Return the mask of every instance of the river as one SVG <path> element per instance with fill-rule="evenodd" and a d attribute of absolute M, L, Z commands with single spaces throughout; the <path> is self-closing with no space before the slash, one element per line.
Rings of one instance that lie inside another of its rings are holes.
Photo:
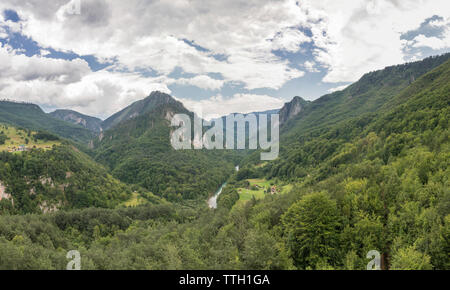
<path fill-rule="evenodd" d="M 209 208 L 214 209 L 218 208 L 217 207 L 217 200 L 220 195 L 227 184 L 227 182 L 221 185 L 221 186 L 216 192 L 207 202 L 209 206 Z M 236 171 L 239 171 L 239 166 L 237 166 L 235 167 Z"/>

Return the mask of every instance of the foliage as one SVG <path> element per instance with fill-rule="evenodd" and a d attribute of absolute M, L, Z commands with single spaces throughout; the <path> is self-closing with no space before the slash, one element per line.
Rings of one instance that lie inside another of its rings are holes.
<path fill-rule="evenodd" d="M 335 201 L 331 200 L 327 194 L 323 193 L 314 193 L 306 196 L 296 203 L 294 203 L 282 217 L 282 221 L 288 247 L 297 267 L 303 269 L 309 267 L 316 268 L 319 263 L 325 261 L 332 264 L 336 261 L 339 253 L 338 248 L 340 245 L 340 238 L 339 233 L 342 225 L 337 206 Z"/>
<path fill-rule="evenodd" d="M 80 126 L 76 125 L 56 119 L 45 113 L 37 105 L 24 103 L 19 103 L 4 101 L 0 101 L 0 123 L 9 124 L 18 127 L 22 127 L 36 131 L 46 131 L 76 142 L 87 145 L 94 136 L 94 133 Z"/>
<path fill-rule="evenodd" d="M 95 159 L 110 168 L 114 176 L 126 183 L 139 185 L 159 196 L 163 197 L 170 201 L 177 201 L 201 198 L 205 199 L 221 185 L 234 170 L 233 159 L 228 156 L 233 153 L 204 150 L 182 150 L 178 151 L 172 148 L 170 141 L 171 130 L 170 123 L 164 117 L 181 109 L 170 105 L 155 107 L 154 110 L 130 120 L 121 123 L 110 130 L 106 131 L 102 141 L 97 144 Z"/>
<path fill-rule="evenodd" d="M 2 132 L 1 134 L 0 132 L 0 145 L 4 145 L 6 141 L 7 139 L 8 141 L 8 139 L 7 135 Z"/>
<path fill-rule="evenodd" d="M 131 196 L 131 191 L 128 187 L 111 177 L 105 169 L 91 161 L 88 157 L 68 144 L 59 146 L 54 146 L 52 150 L 46 151 L 41 149 L 37 149 L 19 154 L 0 152 L 0 181 L 5 185 L 7 193 L 11 194 L 11 198 L 0 201 L 0 213 L 8 212 L 13 214 L 20 213 L 30 213 L 43 212 L 59 209 L 84 208 L 93 206 L 98 207 L 114 207 Z"/>
<path fill-rule="evenodd" d="M 147 114 L 122 123 L 105 134 L 95 151 L 97 160 L 109 166 L 116 177 L 133 184 L 133 190 L 141 190 L 141 186 L 178 203 L 169 203 L 162 200 L 129 208 L 121 206 L 132 194 L 117 198 L 118 190 L 105 191 L 105 184 L 112 180 L 107 171 L 83 154 L 77 156 L 66 146 L 57 147 L 51 152 L 36 151 L 21 155 L 0 154 L 0 179 L 13 189 L 17 202 L 13 206 L 6 200 L 0 202 L 3 212 L 33 208 L 34 199 L 23 194 L 43 172 L 56 182 L 64 180 L 67 168 L 77 173 L 85 171 L 71 194 L 72 199 L 66 198 L 74 208 L 91 205 L 111 208 L 79 209 L 41 215 L 0 215 L 0 269 L 64 269 L 67 262 L 65 255 L 68 250 L 78 249 L 82 253 L 82 269 L 366 269 L 368 251 L 380 251 L 383 269 L 450 269 L 450 198 L 449 169 L 450 151 L 448 123 L 450 116 L 450 67 L 449 54 L 421 62 L 388 68 L 382 71 L 371 73 L 344 91 L 329 95 L 308 104 L 308 109 L 283 128 L 280 159 L 260 165 L 255 157 L 260 153 L 251 154 L 240 166 L 244 171 L 231 175 L 236 157 L 219 152 L 174 152 L 169 149 L 167 137 L 171 131 L 163 117 L 168 112 L 160 109 L 161 115 Z M 253 184 L 249 177 L 289 185 L 286 192 L 240 203 L 238 188 L 248 188 Z M 208 210 L 205 200 L 226 178 L 229 182 L 219 198 L 217 210 Z M 23 179 L 26 175 L 35 178 L 29 186 Z M 143 197 L 152 200 L 154 195 L 139 193 Z M 53 166 L 45 168 L 46 162 Z"/>

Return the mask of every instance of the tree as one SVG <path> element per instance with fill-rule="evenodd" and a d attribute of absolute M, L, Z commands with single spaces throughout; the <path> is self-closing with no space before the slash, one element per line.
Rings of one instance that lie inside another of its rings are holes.
<path fill-rule="evenodd" d="M 406 248 L 400 249 L 393 255 L 391 269 L 394 270 L 431 270 L 432 266 L 430 262 L 430 257 L 427 255 L 420 252 L 416 250 L 414 246 L 411 246 Z"/>
<path fill-rule="evenodd" d="M 250 230 L 247 235 L 244 244 L 244 248 L 242 254 L 245 269 L 258 270 L 284 270 L 292 268 L 292 264 L 281 244 L 277 242 L 273 235 L 266 231 L 256 230 Z"/>
<path fill-rule="evenodd" d="M 305 269 L 309 267 L 314 268 L 319 264 L 327 263 L 333 265 L 338 264 L 339 231 L 341 227 L 341 218 L 338 212 L 336 203 L 324 192 L 310 194 L 305 196 L 299 201 L 292 205 L 282 218 L 282 222 L 284 227 L 284 233 L 291 256 L 294 260 L 295 264 L 298 268 Z"/>

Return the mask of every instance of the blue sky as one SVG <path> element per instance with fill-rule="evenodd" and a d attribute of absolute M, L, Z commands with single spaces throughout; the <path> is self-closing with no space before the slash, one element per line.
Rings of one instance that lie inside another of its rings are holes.
<path fill-rule="evenodd" d="M 300 96 L 307 100 L 313 100 L 325 94 L 340 89 L 359 79 L 364 73 L 391 65 L 416 60 L 450 51 L 450 9 L 448 1 L 424 1 L 419 7 L 410 0 L 400 3 L 390 0 L 353 1 L 301 1 L 279 0 L 217 1 L 213 2 L 176 0 L 172 1 L 148 1 L 148 5 L 141 6 L 139 1 L 70 0 L 56 0 L 50 4 L 40 0 L 18 1 L 6 0 L 0 4 L 0 97 L 37 103 L 47 110 L 67 108 L 104 118 L 125 106 L 150 94 L 152 90 L 164 91 L 179 99 L 189 108 L 214 116 L 237 112 L 259 111 L 278 108 L 295 96 Z"/>

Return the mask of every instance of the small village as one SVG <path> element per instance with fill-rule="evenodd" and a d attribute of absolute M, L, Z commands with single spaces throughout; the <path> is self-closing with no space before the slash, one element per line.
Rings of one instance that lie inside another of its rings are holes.
<path fill-rule="evenodd" d="M 12 147 L 8 147 L 7 150 L 7 151 L 11 153 L 14 152 L 19 152 L 30 151 L 31 149 L 27 147 L 25 146 L 27 145 L 22 145 L 15 147 L 16 146 Z"/>
<path fill-rule="evenodd" d="M 17 146 L 7 147 L 7 151 L 10 153 L 19 152 L 32 151 L 33 149 L 37 149 L 39 148 L 35 145 L 31 146 L 22 145 Z M 50 146 L 45 146 L 43 147 L 39 147 L 42 149 L 49 150 L 53 148 Z"/>

